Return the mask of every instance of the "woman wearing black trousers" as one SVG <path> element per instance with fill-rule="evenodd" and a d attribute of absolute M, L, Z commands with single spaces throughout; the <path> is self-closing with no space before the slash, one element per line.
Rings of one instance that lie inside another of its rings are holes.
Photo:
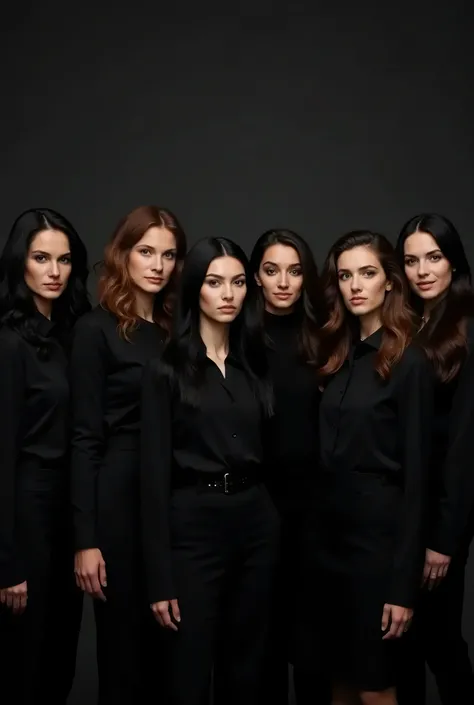
<path fill-rule="evenodd" d="M 433 365 L 436 376 L 435 401 L 434 450 L 430 466 L 429 505 L 429 527 L 422 589 L 417 605 L 413 627 L 409 642 L 411 647 L 400 673 L 399 698 L 402 705 L 422 705 L 425 701 L 425 661 L 433 673 L 443 705 L 474 702 L 474 676 L 467 645 L 462 634 L 465 571 L 469 549 L 474 533 L 474 474 L 472 470 L 472 460 L 474 425 L 474 294 L 471 283 L 471 272 L 459 234 L 449 219 L 437 214 L 421 214 L 412 218 L 404 225 L 398 238 L 397 249 L 412 291 L 413 303 L 420 315 L 420 331 L 417 338 Z"/>
<path fill-rule="evenodd" d="M 73 412 L 72 465 L 72 490 L 76 543 L 75 571 L 78 585 L 94 598 L 96 625 L 100 705 L 128 705 L 141 699 L 147 688 L 146 678 L 158 660 L 151 648 L 150 631 L 154 627 L 146 605 L 140 549 L 139 514 L 139 461 L 140 395 L 142 370 L 147 361 L 158 354 L 169 329 L 169 294 L 173 292 L 173 280 L 186 246 L 184 233 L 175 216 L 167 210 L 153 206 L 144 206 L 134 210 L 120 221 L 106 249 L 103 272 L 100 282 L 100 305 L 80 321 L 75 330 L 71 359 Z"/>
<path fill-rule="evenodd" d="M 69 443 L 68 420 L 69 409 L 68 346 L 71 329 L 79 317 L 90 309 L 87 291 L 88 270 L 86 249 L 72 225 L 56 211 L 38 208 L 26 211 L 15 221 L 0 259 L 0 459 L 0 653 L 2 693 L 6 702 L 33 705 L 44 701 L 56 705 L 65 705 L 73 683 L 78 637 L 82 613 L 82 595 L 73 580 L 73 542 L 69 500 Z"/>
<path fill-rule="evenodd" d="M 320 396 L 316 367 L 318 360 L 319 328 L 324 322 L 323 307 L 316 264 L 306 241 L 291 230 L 269 230 L 261 235 L 255 244 L 250 259 L 250 266 L 258 284 L 257 299 L 260 314 L 264 323 L 271 376 L 275 394 L 275 414 L 267 425 L 265 444 L 265 481 L 282 520 L 281 554 L 274 603 L 275 607 L 266 660 L 267 672 L 262 696 L 276 705 L 289 705 L 288 663 L 294 660 L 294 642 L 305 638 L 300 630 L 296 633 L 293 620 L 282 620 L 282 603 L 295 603 L 303 568 L 301 558 L 302 537 L 301 532 L 305 516 L 312 508 L 313 494 L 319 462 L 317 420 Z M 324 675 L 318 670 L 318 658 L 305 667 L 296 663 L 292 671 L 297 705 L 328 703 L 330 696 L 325 691 Z"/>
<path fill-rule="evenodd" d="M 312 514 L 308 537 L 317 566 L 315 604 L 306 606 L 315 628 L 323 636 L 327 671 L 333 682 L 333 705 L 347 705 L 356 701 L 365 705 L 396 705 L 396 655 L 403 642 L 400 638 L 409 627 L 423 562 L 423 501 L 426 494 L 426 470 L 431 432 L 432 382 L 429 365 L 422 353 L 410 344 L 413 332 L 412 317 L 406 305 L 407 286 L 391 245 L 382 235 L 358 230 L 339 239 L 330 250 L 322 275 L 329 306 L 329 318 L 321 333 L 327 362 L 320 370 L 324 389 L 320 406 L 321 477 L 318 510 Z"/>
<path fill-rule="evenodd" d="M 144 547 L 150 605 L 159 623 L 167 630 L 165 648 L 168 658 L 166 683 L 169 687 L 172 705 L 207 705 L 210 673 L 214 662 L 218 689 L 226 705 L 256 705 L 260 703 L 260 681 L 272 585 L 278 552 L 279 522 L 277 513 L 261 481 L 262 445 L 262 423 L 271 410 L 271 391 L 265 381 L 266 359 L 263 342 L 249 319 L 250 311 L 245 302 L 246 291 L 253 283 L 245 254 L 237 245 L 222 237 L 200 240 L 187 255 L 183 268 L 174 331 L 161 359 L 149 365 L 143 380 L 141 467 L 141 486 Z"/>

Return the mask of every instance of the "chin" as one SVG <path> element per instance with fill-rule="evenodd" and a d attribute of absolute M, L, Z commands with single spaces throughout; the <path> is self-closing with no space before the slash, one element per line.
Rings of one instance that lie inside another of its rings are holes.
<path fill-rule="evenodd" d="M 143 284 L 140 288 L 141 288 L 144 293 L 151 294 L 157 294 L 164 289 L 167 283 L 168 282 L 163 282 L 163 283 L 159 285 L 155 285 L 148 283 Z"/>
<path fill-rule="evenodd" d="M 46 300 L 55 300 L 59 298 L 64 292 L 64 288 L 61 289 L 57 291 L 52 291 L 42 292 L 41 297 Z"/>

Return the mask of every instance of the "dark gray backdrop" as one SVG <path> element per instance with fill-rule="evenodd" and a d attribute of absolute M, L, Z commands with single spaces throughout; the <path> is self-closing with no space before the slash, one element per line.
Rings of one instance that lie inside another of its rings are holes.
<path fill-rule="evenodd" d="M 258 234 L 270 227 L 291 227 L 307 237 L 320 264 L 333 239 L 346 230 L 361 227 L 376 228 L 394 238 L 404 220 L 422 210 L 439 210 L 452 218 L 463 234 L 469 257 L 473 261 L 473 98 L 472 22 L 468 2 L 403 2 L 303 1 L 187 2 L 176 0 L 169 3 L 124 3 L 120 9 L 107 3 L 24 2 L 7 8 L 2 19 L 0 58 L 2 86 L 0 173 L 2 188 L 1 231 L 6 234 L 15 216 L 27 206 L 49 206 L 64 212 L 77 226 L 89 247 L 92 262 L 99 259 L 105 242 L 120 215 L 140 204 L 155 203 L 175 209 L 192 241 L 206 235 L 227 235 L 249 250 Z M 92 619 L 88 608 L 83 631 L 76 686 L 70 703 L 89 703 L 96 686 Z M 465 617 L 466 633 L 474 646 L 473 603 L 468 599 Z M 472 593 L 474 578 L 472 568 L 467 591 Z"/>

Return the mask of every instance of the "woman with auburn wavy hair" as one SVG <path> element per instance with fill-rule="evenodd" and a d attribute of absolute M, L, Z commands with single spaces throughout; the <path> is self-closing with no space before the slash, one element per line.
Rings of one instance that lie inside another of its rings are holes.
<path fill-rule="evenodd" d="M 407 286 L 391 245 L 381 234 L 357 230 L 340 238 L 331 248 L 322 274 L 329 305 L 329 318 L 322 331 L 326 362 L 320 370 L 324 389 L 319 414 L 322 469 L 318 491 L 319 505 L 314 514 L 313 548 L 317 569 L 315 629 L 321 631 L 324 658 L 333 683 L 333 705 L 347 705 L 354 702 L 373 705 L 395 705 L 395 657 L 401 638 L 410 625 L 414 599 L 420 582 L 424 548 L 423 523 L 423 500 L 426 490 L 425 470 L 428 460 L 427 451 L 432 430 L 430 419 L 432 384 L 429 365 L 422 352 L 410 345 L 413 332 L 412 314 L 407 304 Z"/>
<path fill-rule="evenodd" d="M 417 215 L 406 222 L 399 235 L 396 249 L 410 286 L 414 306 L 421 318 L 417 341 L 427 354 L 435 372 L 435 429 L 428 495 L 428 528 L 423 581 L 424 585 L 417 602 L 416 613 L 409 641 L 412 648 L 401 672 L 400 703 L 423 705 L 426 699 L 426 663 L 435 677 L 441 701 L 445 705 L 453 703 L 474 702 L 474 676 L 467 645 L 462 633 L 465 573 L 469 550 L 474 533 L 474 474 L 472 470 L 472 458 L 474 423 L 474 294 L 470 269 L 461 238 L 453 223 L 440 214 L 427 213 Z"/>
<path fill-rule="evenodd" d="M 78 585 L 94 598 L 96 624 L 100 705 L 116 705 L 140 701 L 147 684 L 145 676 L 156 671 L 149 666 L 152 657 L 151 640 L 146 637 L 152 621 L 143 586 L 139 523 L 139 452 L 141 368 L 152 358 L 158 355 L 170 327 L 170 301 L 177 272 L 186 250 L 185 234 L 177 219 L 169 210 L 153 206 L 143 206 L 135 209 L 120 221 L 106 248 L 99 288 L 100 304 L 75 327 L 71 363 L 72 381 L 72 492 L 76 545 L 75 573 Z"/>

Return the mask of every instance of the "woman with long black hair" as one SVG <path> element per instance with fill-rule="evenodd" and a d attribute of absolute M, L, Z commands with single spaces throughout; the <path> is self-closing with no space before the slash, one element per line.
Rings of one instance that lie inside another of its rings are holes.
<path fill-rule="evenodd" d="M 399 696 L 401 704 L 423 705 L 425 701 L 425 661 L 434 675 L 443 705 L 474 702 L 474 676 L 467 645 L 462 634 L 465 571 L 469 549 L 474 533 L 474 475 L 472 468 L 474 421 L 474 297 L 470 268 L 459 233 L 451 222 L 440 214 L 426 213 L 411 218 L 403 227 L 397 240 L 397 251 L 411 289 L 413 306 L 420 316 L 417 340 L 432 363 L 436 378 L 434 435 L 428 494 L 429 521 L 422 591 L 418 600 L 410 642 L 412 647 L 400 673 Z"/>
<path fill-rule="evenodd" d="M 226 705 L 257 705 L 260 701 L 260 682 L 273 578 L 278 552 L 279 518 L 262 481 L 262 425 L 272 410 L 272 392 L 266 381 L 266 351 L 247 305 L 246 293 L 254 284 L 246 256 L 239 246 L 224 238 L 208 238 L 195 244 L 184 261 L 173 332 L 161 359 L 150 364 L 144 374 L 142 400 L 141 489 L 143 539 L 149 601 L 159 624 L 168 630 L 166 648 L 169 659 L 167 677 L 172 705 L 204 705 L 207 701 L 211 668 L 216 664 L 217 689 Z"/>
<path fill-rule="evenodd" d="M 82 595 L 73 580 L 73 544 L 69 497 L 69 390 L 68 357 L 70 333 L 77 320 L 90 309 L 87 288 L 88 269 L 86 249 L 75 229 L 65 217 L 48 208 L 35 208 L 23 212 L 14 222 L 0 258 L 0 656 L 2 674 L 2 693 L 7 701 L 30 705 L 44 701 L 56 705 L 65 705 L 73 683 L 77 644 L 82 612 Z"/>
<path fill-rule="evenodd" d="M 317 372 L 319 349 L 319 328 L 325 321 L 324 307 L 317 268 L 310 247 L 300 235 L 286 228 L 265 231 L 256 241 L 250 259 L 250 268 L 258 286 L 255 291 L 258 313 L 264 325 L 271 377 L 275 395 L 275 414 L 267 425 L 265 437 L 265 481 L 282 520 L 281 554 L 274 600 L 274 610 L 266 660 L 266 676 L 262 695 L 276 705 L 287 705 L 289 697 L 288 662 L 294 662 L 293 680 L 297 705 L 329 703 L 329 696 L 324 690 L 324 676 L 318 668 L 318 659 L 312 658 L 310 663 L 303 665 L 295 656 L 304 638 L 305 620 L 296 620 L 299 626 L 295 630 L 295 620 L 282 620 L 281 609 L 285 602 L 295 603 L 303 571 L 302 550 L 302 531 L 307 513 L 311 511 L 315 481 L 319 467 L 318 420 L 320 393 Z"/>
<path fill-rule="evenodd" d="M 74 332 L 71 360 L 72 382 L 72 497 L 76 547 L 75 568 L 77 582 L 82 590 L 93 597 L 96 626 L 100 705 L 127 705 L 145 700 L 154 665 L 159 659 L 153 648 L 155 626 L 146 604 L 139 524 L 139 446 L 141 377 L 144 364 L 159 354 L 170 329 L 172 300 L 177 276 L 186 248 L 185 234 L 176 216 L 167 209 L 154 206 L 139 206 L 119 221 L 106 248 L 99 288 L 99 305 L 79 322 Z"/>
<path fill-rule="evenodd" d="M 323 642 L 325 666 L 333 684 L 333 705 L 397 705 L 396 684 L 397 655 L 405 632 L 409 629 L 423 562 L 423 522 L 431 422 L 432 381 L 429 364 L 422 352 L 410 343 L 414 333 L 413 316 L 407 304 L 407 285 L 391 244 L 381 234 L 358 230 L 341 237 L 332 247 L 325 262 L 323 277 L 330 315 L 320 334 L 326 361 L 319 371 L 324 389 L 320 405 L 319 426 L 322 465 L 317 496 L 318 506 L 310 518 L 307 538 L 317 569 L 314 591 L 318 599 L 308 607 L 308 615 Z"/>

